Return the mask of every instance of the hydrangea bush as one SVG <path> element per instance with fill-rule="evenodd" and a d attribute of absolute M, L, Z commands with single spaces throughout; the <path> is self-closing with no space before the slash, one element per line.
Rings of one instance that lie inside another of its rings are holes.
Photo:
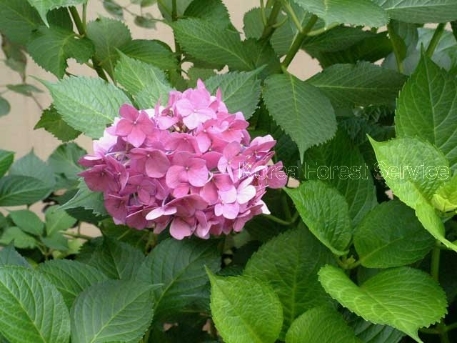
<path fill-rule="evenodd" d="M 62 142 L 44 162 L 32 152 L 17 159 L 11 151 L 0 150 L 0 342 L 19 343 L 185 342 L 270 343 L 358 343 L 455 342 L 457 335 L 457 173 L 457 0 L 260 0 L 243 17 L 243 28 L 233 26 L 225 0 L 0 0 L 0 29 L 4 66 L 18 72 L 18 81 L 6 80 L 0 91 L 0 116 L 14 111 L 8 100 L 12 91 L 33 98 L 45 89 L 53 99 L 34 128 L 44 129 Z M 159 40 L 133 39 L 127 21 L 148 30 L 160 22 L 173 30 L 173 47 Z M 323 70 L 303 81 L 290 67 L 299 52 L 309 54 Z M 51 80 L 31 80 L 25 68 L 30 59 L 48 72 Z M 82 134 L 93 139 L 93 150 L 87 152 L 73 141 Z M 98 228 L 100 235 L 87 236 L 82 229 L 87 223 Z M 81 76 L 73 71 L 75 62 L 84 65 L 91 76 Z M 106 11 L 95 19 L 89 19 L 101 3 Z"/>

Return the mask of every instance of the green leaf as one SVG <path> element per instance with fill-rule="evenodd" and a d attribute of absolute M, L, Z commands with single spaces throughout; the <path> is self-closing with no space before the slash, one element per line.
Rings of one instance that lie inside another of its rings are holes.
<path fill-rule="evenodd" d="M 352 313 L 349 315 L 349 319 L 347 315 L 345 317 L 349 324 L 353 329 L 357 337 L 361 339 L 365 343 L 399 343 L 405 334 L 397 330 L 392 327 L 384 325 L 377 325 L 370 322 L 366 321 L 362 318 Z"/>
<path fill-rule="evenodd" d="M 434 195 L 441 185 L 450 179 L 451 172 L 447 160 L 440 151 L 429 143 L 425 143 L 415 138 L 400 138 L 386 142 L 376 142 L 371 140 L 379 165 L 380 170 L 387 184 L 396 196 L 406 204 L 416 210 L 416 215 L 425 228 L 437 239 L 450 249 L 457 251 L 457 245 L 446 239 L 444 226 L 442 221 L 431 204 Z"/>
<path fill-rule="evenodd" d="M 153 315 L 153 305 L 151 292 L 152 286 L 137 281 L 115 280 L 108 280 L 91 286 L 81 293 L 76 299 L 71 310 L 71 325 L 72 329 L 71 340 L 72 343 L 91 343 L 114 342 L 136 342 L 142 337 L 149 326 Z"/>
<path fill-rule="evenodd" d="M 220 29 L 217 25 L 202 19 L 191 18 L 179 20 L 173 24 L 173 28 L 176 38 L 181 46 L 187 53 L 200 60 L 222 66 L 227 65 L 231 69 L 248 71 L 254 69 L 253 60 L 248 51 L 242 43 L 238 34 L 232 31 Z"/>
<path fill-rule="evenodd" d="M 336 255 L 345 255 L 352 237 L 352 231 L 347 202 L 341 194 L 333 187 L 321 181 L 311 181 L 304 182 L 297 188 L 285 188 L 286 193 L 290 196 L 303 221 L 314 235 L 328 248 Z"/>
<path fill-rule="evenodd" d="M 119 109 L 121 105 L 130 102 L 127 96 L 117 87 L 98 78 L 76 77 L 68 77 L 55 83 L 43 82 L 50 91 L 54 101 L 54 105 L 57 110 L 62 116 L 63 120 L 75 129 L 80 131 L 92 138 L 98 138 L 102 135 L 106 125 L 112 123 L 114 118 L 118 115 Z"/>
<path fill-rule="evenodd" d="M 431 201 L 433 206 L 437 209 L 443 212 L 454 211 L 457 209 L 457 173 L 450 180 L 441 185 L 433 196 Z"/>
<path fill-rule="evenodd" d="M 155 29 L 156 27 L 157 19 L 153 18 L 151 14 L 149 13 L 145 13 L 144 16 L 136 16 L 134 20 L 134 23 L 138 26 L 144 28 L 151 29 Z"/>
<path fill-rule="evenodd" d="M 406 76 L 395 71 L 383 68 L 373 64 L 365 62 L 360 62 L 355 65 L 349 64 L 336 64 L 325 69 L 320 73 L 306 81 L 312 85 L 320 89 L 331 101 L 337 107 L 345 107 L 348 105 L 360 105 L 364 106 L 369 105 L 393 104 L 401 88 L 406 80 Z"/>
<path fill-rule="evenodd" d="M 216 273 L 220 267 L 220 256 L 217 250 L 217 241 L 189 240 L 184 240 L 180 241 L 172 239 L 167 239 L 156 246 L 148 256 L 138 272 L 138 279 L 152 284 L 156 284 L 161 287 L 154 289 L 155 309 L 155 320 L 163 320 L 175 316 L 181 311 L 195 302 L 200 301 L 209 301 L 203 291 L 207 288 L 208 280 L 204 266 Z"/>
<path fill-rule="evenodd" d="M 57 8 L 74 6 L 87 3 L 87 0 L 28 0 L 29 4 L 35 7 L 44 23 L 49 26 L 46 15 L 50 11 Z"/>
<path fill-rule="evenodd" d="M 56 181 L 52 170 L 45 162 L 38 158 L 32 150 L 32 151 L 14 162 L 9 171 L 9 175 L 13 175 L 33 177 L 38 179 L 45 183 L 51 190 L 55 185 Z"/>
<path fill-rule="evenodd" d="M 10 112 L 11 108 L 11 107 L 8 101 L 4 98 L 0 96 L 0 116 L 2 116 L 6 115 Z"/>
<path fill-rule="evenodd" d="M 267 78 L 263 92 L 263 97 L 270 114 L 273 118 L 298 146 L 302 160 L 304 153 L 309 147 L 323 143 L 333 137 L 337 128 L 334 110 L 328 98 L 316 88 L 288 74 L 289 75 L 273 75 Z"/>
<path fill-rule="evenodd" d="M 60 252 L 64 252 L 67 255 L 72 254 L 72 252 L 70 252 L 70 248 L 68 238 L 64 237 L 61 233 L 57 232 L 56 233 L 41 238 L 42 243 L 47 247 L 52 250 L 56 250 Z M 76 253 L 78 250 L 77 248 Z"/>
<path fill-rule="evenodd" d="M 28 96 L 32 96 L 32 93 L 42 93 L 43 91 L 33 85 L 25 83 L 21 83 L 23 84 L 9 84 L 5 86 L 10 90 L 23 95 Z"/>
<path fill-rule="evenodd" d="M 214 322 L 219 333 L 226 342 L 249 343 L 272 343 L 276 341 L 280 332 L 283 320 L 281 304 L 277 296 L 269 285 L 250 277 L 245 276 L 231 277 L 218 277 L 208 272 L 211 283 L 211 309 Z"/>
<path fill-rule="evenodd" d="M 306 10 L 316 15 L 324 20 L 327 26 L 331 26 L 333 24 L 346 24 L 375 27 L 381 27 L 388 23 L 389 19 L 387 13 L 379 6 L 369 0 L 293 0 Z"/>
<path fill-rule="evenodd" d="M 39 343 L 57 343 L 68 342 L 70 334 L 70 318 L 62 297 L 55 287 L 51 284 L 42 276 L 28 268 L 15 266 L 0 267 L 0 297 L 2 300 L 2 305 L 0 308 L 0 331 L 7 340 L 12 343 L 34 342 Z"/>
<path fill-rule="evenodd" d="M 138 249 L 126 243 L 122 242 L 106 237 L 104 237 L 103 244 L 97 247 L 95 251 L 92 255 L 88 264 L 98 269 L 110 278 L 115 279 L 122 279 L 126 280 L 133 279 L 136 275 L 145 258 L 142 252 Z"/>
<path fill-rule="evenodd" d="M 435 239 L 424 229 L 416 217 L 414 211 L 399 201 L 396 200 L 383 203 L 379 205 L 366 215 L 355 231 L 354 236 L 354 245 L 362 265 L 369 268 L 387 268 L 411 264 L 423 258 L 433 247 L 435 243 Z"/>
<path fill-rule="evenodd" d="M 3 150 L 0 149 L 0 177 L 4 176 L 12 164 L 14 160 L 14 155 L 15 153 L 11 151 Z"/>
<path fill-rule="evenodd" d="M 21 45 L 25 45 L 31 37 L 32 33 L 42 22 L 38 13 L 27 1 L 23 0 L 12 1 L 10 0 L 0 0 L 0 31 L 4 34 L 13 42 Z"/>
<path fill-rule="evenodd" d="M 300 343 L 304 342 L 311 343 L 334 343 L 336 338 L 341 342 L 348 343 L 361 343 L 362 341 L 356 337 L 354 332 L 347 324 L 342 316 L 332 308 L 324 307 L 316 307 L 306 312 L 294 321 L 287 333 L 285 343 Z"/>
<path fill-rule="evenodd" d="M 160 0 L 162 1 L 158 1 L 158 5 L 160 12 L 161 12 L 164 19 L 170 22 L 173 21 L 172 18 L 172 13 L 173 1 L 175 0 Z M 185 11 L 188 6 L 193 0 L 176 0 L 176 14 L 178 18 L 183 16 L 183 15 Z M 142 7 L 147 6 L 143 3 L 146 3 L 148 6 L 153 3 L 157 1 L 158 0 L 142 0 Z"/>
<path fill-rule="evenodd" d="M 9 216 L 15 225 L 25 232 L 37 236 L 43 235 L 44 224 L 38 216 L 33 212 L 27 209 L 12 211 L 9 214 Z"/>
<path fill-rule="evenodd" d="M 29 235 L 22 230 L 18 227 L 14 226 L 10 226 L 4 230 L 0 238 L 0 245 L 8 245 L 13 244 L 16 248 L 27 249 L 31 249 L 36 247 L 37 242 L 35 238 Z"/>
<path fill-rule="evenodd" d="M 305 228 L 289 230 L 265 243 L 249 260 L 244 271 L 244 275 L 251 276 L 270 284 L 281 301 L 284 314 L 283 335 L 295 319 L 305 311 L 314 307 L 330 303 L 330 299 L 318 282 L 317 273 L 322 266 L 334 263 L 334 256 Z"/>
<path fill-rule="evenodd" d="M 420 24 L 427 23 L 438 23 L 451 21 L 457 19 L 457 8 L 455 0 L 435 0 L 431 1 L 427 0 L 371 0 L 375 3 L 384 8 L 392 19 L 410 23 L 416 23 Z"/>
<path fill-rule="evenodd" d="M 441 150 L 449 161 L 450 165 L 453 170 L 457 170 L 457 82 L 454 77 L 438 67 L 427 57 L 424 55 L 416 70 L 407 82 L 399 96 L 395 118 L 397 135 L 399 137 L 417 137 L 434 145 Z"/>
<path fill-rule="evenodd" d="M 153 108 L 159 102 L 162 104 L 166 104 L 168 100 L 168 94 L 171 89 L 171 87 L 166 79 L 165 73 L 161 70 L 149 64 L 134 59 L 122 54 L 116 67 L 114 74 L 117 81 L 121 85 L 131 94 L 136 98 L 137 95 L 141 95 L 140 100 L 142 108 Z M 147 94 L 150 103 L 145 107 L 144 99 L 142 96 Z"/>
<path fill-rule="evenodd" d="M 170 48 L 164 43 L 160 41 L 156 40 L 132 40 L 127 43 L 118 49 L 127 56 L 146 63 L 151 64 L 163 70 L 177 69 L 177 61 Z"/>
<path fill-rule="evenodd" d="M 0 206 L 13 206 L 28 205 L 43 199 L 50 193 L 52 189 L 42 181 L 36 178 L 19 175 L 9 175 L 0 179 Z"/>
<path fill-rule="evenodd" d="M 418 336 L 417 330 L 422 327 L 426 327 L 439 321 L 446 313 L 446 300 L 445 293 L 431 276 L 421 271 L 406 267 L 395 268 L 382 271 L 358 287 L 350 280 L 343 270 L 332 266 L 324 266 L 319 273 L 319 279 L 327 292 L 342 305 L 366 320 L 378 324 L 384 324 L 389 325 L 407 334 L 418 342 L 422 342 Z"/>
<path fill-rule="evenodd" d="M 222 99 L 231 113 L 235 113 L 241 110 L 246 120 L 251 117 L 258 105 L 261 89 L 260 82 L 257 78 L 258 71 L 254 71 L 250 72 L 231 72 L 214 76 L 204 82 L 210 93 L 215 94 L 216 90 L 220 88 L 222 95 Z"/>
<path fill-rule="evenodd" d="M 104 204 L 103 194 L 99 192 L 94 192 L 90 190 L 85 183 L 81 180 L 78 187 L 78 190 L 75 196 L 61 206 L 62 209 L 66 210 L 78 208 L 82 208 L 87 210 L 91 210 L 95 214 L 102 215 L 102 216 L 107 214 Z"/>
<path fill-rule="evenodd" d="M 64 142 L 70 141 L 75 139 L 79 136 L 81 132 L 74 129 L 63 120 L 61 114 L 52 106 L 49 108 L 44 110 L 41 115 L 40 119 L 35 126 L 34 129 L 42 128 L 54 135 L 58 139 Z"/>
<path fill-rule="evenodd" d="M 38 271 L 48 279 L 59 291 L 62 295 L 66 305 L 70 309 L 76 297 L 83 291 L 94 284 L 107 280 L 107 276 L 100 271 L 93 267 L 76 261 L 68 260 L 53 260 L 40 264 L 39 263 Z"/>
<path fill-rule="evenodd" d="M 339 129 L 335 137 L 328 142 L 320 146 L 314 147 L 308 150 L 305 155 L 305 161 L 303 173 L 306 179 L 319 180 L 326 182 L 332 185 L 345 197 L 349 207 L 349 213 L 355 226 L 377 203 L 374 184 L 369 167 L 365 162 L 359 149 L 342 129 Z"/>
<path fill-rule="evenodd" d="M 18 253 L 15 249 L 13 245 L 9 245 L 4 247 L 0 250 L 0 265 L 1 267 L 9 265 L 12 265 L 26 267 L 30 268 L 30 265 L 25 258 Z"/>
<path fill-rule="evenodd" d="M 77 161 L 88 152 L 75 143 L 67 143 L 59 146 L 52 152 L 47 161 L 49 166 L 53 169 L 54 173 L 64 175 L 68 179 L 75 180 L 78 178 L 77 174 L 83 171 L 83 167 Z"/>
<path fill-rule="evenodd" d="M 113 0 L 103 0 L 103 6 L 107 12 L 117 18 L 122 20 L 123 18 L 123 8 Z"/>
<path fill-rule="evenodd" d="M 87 37 L 92 40 L 95 46 L 95 56 L 100 66 L 108 72 L 108 74 L 112 76 L 114 72 L 114 66 L 119 57 L 117 49 L 118 49 L 132 40 L 130 32 L 127 26 L 122 22 L 118 20 L 101 17 L 95 21 L 89 22 L 87 25 Z"/>
<path fill-rule="evenodd" d="M 63 77 L 68 66 L 67 59 L 72 58 L 81 64 L 87 62 L 94 53 L 94 47 L 91 41 L 86 38 L 79 38 L 73 31 L 69 31 L 56 27 L 49 28 L 41 28 L 27 45 L 27 51 L 36 63 L 46 70 L 54 74 L 59 78 Z"/>
<path fill-rule="evenodd" d="M 65 210 L 61 209 L 57 204 L 46 209 L 45 216 L 46 228 L 46 232 L 48 236 L 50 236 L 57 232 L 69 229 L 75 224 L 77 220 L 69 215 Z"/>
<path fill-rule="evenodd" d="M 450 178 L 451 172 L 449 168 L 448 162 L 442 153 L 429 143 L 422 142 L 421 140 L 414 138 L 399 138 L 385 142 L 376 142 L 371 140 L 379 165 L 379 169 L 387 184 L 396 196 L 409 206 L 415 209 L 417 203 L 424 201 L 430 201 L 440 185 Z"/>
<path fill-rule="evenodd" d="M 219 28 L 222 29 L 230 28 L 232 25 L 230 20 L 230 16 L 226 7 L 221 0 L 193 0 L 189 5 L 184 12 L 184 17 L 189 18 L 189 17 L 203 19 L 213 23 Z"/>

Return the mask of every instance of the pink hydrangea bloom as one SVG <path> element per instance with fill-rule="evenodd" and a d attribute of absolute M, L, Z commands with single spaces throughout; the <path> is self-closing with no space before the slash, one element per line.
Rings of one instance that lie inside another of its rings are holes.
<path fill-rule="evenodd" d="M 230 115 L 219 90 L 213 97 L 202 82 L 198 81 L 197 88 L 181 92 L 171 91 L 166 107 L 158 105 L 153 109 L 138 110 L 128 104 L 120 107 L 120 116 L 105 132 L 104 136 L 94 143 L 94 154 L 83 157 L 79 162 L 88 169 L 80 173 L 90 190 L 104 193 L 105 207 L 116 223 L 124 224 L 137 229 L 152 229 L 158 233 L 168 228 L 171 236 L 179 240 L 193 235 L 203 238 L 240 231 L 248 221 L 257 215 L 269 212 L 262 198 L 268 188 L 281 188 L 287 183 L 287 177 L 283 171 L 281 162 L 271 165 L 272 149 L 276 143 L 272 136 L 258 137 L 252 140 L 247 130 L 248 124 L 241 112 Z"/>

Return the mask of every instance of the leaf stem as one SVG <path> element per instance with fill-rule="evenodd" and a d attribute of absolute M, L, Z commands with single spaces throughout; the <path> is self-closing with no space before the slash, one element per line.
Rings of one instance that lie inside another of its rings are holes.
<path fill-rule="evenodd" d="M 74 6 L 70 7 L 69 8 L 70 12 L 74 22 L 80 35 L 82 36 L 86 35 L 85 26 L 82 21 L 77 10 Z M 92 57 L 93 67 L 99 77 L 106 81 L 108 81 L 107 77 L 102 67 L 101 67 L 99 62 L 95 56 Z"/>
<path fill-rule="evenodd" d="M 439 273 L 440 265 L 441 249 L 440 247 L 441 243 L 437 240 L 434 247 L 432 251 L 431 260 L 431 275 L 435 281 L 439 283 Z M 449 337 L 447 331 L 448 331 L 443 319 L 437 324 L 436 328 L 440 336 L 441 343 L 450 343 Z"/>
<path fill-rule="evenodd" d="M 282 61 L 282 66 L 286 68 L 286 70 L 299 50 L 304 40 L 313 27 L 316 23 L 318 19 L 317 15 L 313 15 L 310 19 L 307 24 L 302 30 L 297 33 L 291 46 L 283 62 Z"/>
<path fill-rule="evenodd" d="M 389 37 L 393 50 L 396 62 L 397 68 L 397 69 L 400 73 L 404 73 L 404 68 L 402 59 L 398 47 L 393 38 L 394 35 L 396 34 L 392 26 L 391 21 L 387 26 Z"/>
<path fill-rule="evenodd" d="M 292 20 L 298 31 L 301 31 L 302 29 L 302 24 L 298 18 L 296 14 L 288 1 L 284 0 L 281 1 L 283 1 L 283 5 L 289 16 Z"/>
<path fill-rule="evenodd" d="M 298 212 L 296 212 L 289 221 L 284 220 L 273 215 L 269 214 L 268 214 L 263 215 L 268 219 L 283 226 L 287 226 L 291 225 L 297 220 L 298 216 Z"/>
<path fill-rule="evenodd" d="M 264 39 L 266 40 L 271 37 L 275 30 L 275 26 L 277 18 L 281 10 L 282 5 L 280 0 L 276 0 L 273 5 L 271 12 L 263 31 L 262 35 L 260 39 Z"/>
<path fill-rule="evenodd" d="M 445 28 L 446 23 L 440 23 L 436 28 L 431 40 L 427 48 L 426 52 L 427 56 L 431 58 L 432 57 L 437 46 L 441 38 Z"/>

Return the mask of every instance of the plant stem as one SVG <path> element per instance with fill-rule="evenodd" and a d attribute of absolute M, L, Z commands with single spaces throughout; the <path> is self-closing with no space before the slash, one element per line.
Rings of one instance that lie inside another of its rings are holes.
<path fill-rule="evenodd" d="M 396 33 L 394 31 L 391 23 L 390 22 L 387 26 L 389 37 L 393 50 L 396 61 L 397 69 L 400 73 L 403 73 L 404 72 L 404 68 L 401 56 L 400 57 L 400 52 L 398 49 L 398 47 L 393 38 L 393 37 Z"/>
<path fill-rule="evenodd" d="M 264 215 L 266 218 L 274 222 L 284 226 L 288 226 L 294 223 L 295 221 L 298 217 L 298 212 L 296 212 L 289 222 L 287 221 L 277 217 L 273 215 L 267 214 Z"/>
<path fill-rule="evenodd" d="M 298 31 L 301 31 L 302 29 L 302 24 L 301 22 L 296 15 L 293 9 L 288 1 L 282 0 L 283 1 L 283 5 L 287 12 L 290 17 L 294 23 Z"/>
<path fill-rule="evenodd" d="M 436 28 L 431 40 L 427 48 L 426 52 L 427 56 L 431 58 L 432 57 L 437 46 L 441 38 L 445 28 L 446 23 L 440 23 Z"/>
<path fill-rule="evenodd" d="M 78 233 L 68 232 L 64 232 L 65 235 L 75 238 L 79 238 L 87 240 L 90 240 L 94 238 L 94 237 L 89 236 L 84 234 Z"/>
<path fill-rule="evenodd" d="M 438 241 L 436 241 L 435 246 L 432 251 L 431 260 L 431 275 L 436 282 L 439 282 L 439 278 L 440 260 L 441 251 L 440 247 L 441 243 Z M 437 324 L 436 328 L 439 333 L 441 341 L 441 343 L 450 343 L 449 337 L 447 331 L 448 331 L 443 319 Z"/>
<path fill-rule="evenodd" d="M 307 35 L 311 30 L 316 23 L 318 19 L 317 15 L 313 15 L 310 19 L 307 24 L 301 31 L 297 33 L 291 46 L 282 64 L 283 67 L 286 68 L 288 67 L 299 50 L 303 42 Z"/>
<path fill-rule="evenodd" d="M 266 25 L 264 28 L 262 35 L 260 39 L 264 39 L 267 40 L 274 33 L 276 21 L 281 9 L 282 5 L 280 0 L 276 0 L 273 5 L 273 7 L 269 17 Z"/>
<path fill-rule="evenodd" d="M 71 15 L 74 21 L 78 31 L 78 33 L 82 36 L 86 35 L 85 26 L 81 20 L 81 19 L 77 10 L 74 6 L 70 7 L 69 7 Z M 99 77 L 106 81 L 108 81 L 107 77 L 103 69 L 100 65 L 99 62 L 95 56 L 92 57 L 93 67 Z"/>

